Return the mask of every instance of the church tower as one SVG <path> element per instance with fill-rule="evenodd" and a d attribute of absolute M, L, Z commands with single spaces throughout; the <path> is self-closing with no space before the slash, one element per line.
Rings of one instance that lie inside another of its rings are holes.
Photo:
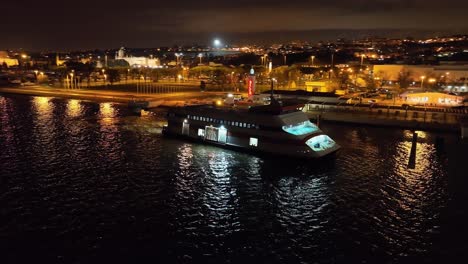
<path fill-rule="evenodd" d="M 123 47 L 121 47 L 117 53 L 116 55 L 116 59 L 123 59 L 125 55 L 125 48 Z"/>

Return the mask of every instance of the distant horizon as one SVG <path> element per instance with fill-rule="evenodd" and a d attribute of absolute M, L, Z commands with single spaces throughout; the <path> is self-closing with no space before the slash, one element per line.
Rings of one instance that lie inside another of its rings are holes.
<path fill-rule="evenodd" d="M 282 44 L 294 41 L 303 41 L 311 43 L 317 43 L 321 41 L 328 42 L 332 42 L 342 38 L 348 40 L 357 40 L 372 37 L 395 38 L 401 39 L 409 37 L 417 39 L 458 35 L 468 35 L 468 29 L 437 30 L 419 29 L 390 29 L 327 29 L 305 30 L 287 30 L 260 32 L 240 33 L 210 34 L 187 33 L 179 36 L 181 34 L 161 33 L 159 38 L 153 38 L 149 37 L 145 40 L 132 38 L 127 40 L 114 40 L 110 39 L 108 44 L 103 43 L 95 46 L 87 45 L 77 45 L 70 40 L 61 42 L 61 46 L 65 44 L 68 47 L 60 47 L 57 45 L 48 46 L 48 39 L 43 39 L 34 43 L 29 42 L 29 46 L 18 47 L 6 46 L 4 41 L 0 45 L 0 50 L 12 50 L 21 49 L 33 52 L 66 52 L 90 50 L 96 50 L 116 49 L 121 47 L 138 48 L 152 48 L 195 45 L 210 46 L 211 42 L 214 38 L 220 38 L 225 45 L 261 45 Z M 164 37 L 162 41 L 160 37 Z"/>

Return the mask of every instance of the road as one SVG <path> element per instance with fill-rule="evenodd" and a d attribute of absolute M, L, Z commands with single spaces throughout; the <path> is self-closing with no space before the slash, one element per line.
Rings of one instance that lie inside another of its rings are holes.
<path fill-rule="evenodd" d="M 35 86 L 29 86 L 27 87 L 9 87 L 0 88 L 0 93 L 7 93 L 31 95 L 58 97 L 72 98 L 102 101 L 122 102 L 126 103 L 130 100 L 167 100 L 171 101 L 195 99 L 206 100 L 210 100 L 219 99 L 225 97 L 226 92 L 178 92 L 170 93 L 148 94 L 138 94 L 135 92 L 130 92 L 94 90 L 64 89 Z"/>

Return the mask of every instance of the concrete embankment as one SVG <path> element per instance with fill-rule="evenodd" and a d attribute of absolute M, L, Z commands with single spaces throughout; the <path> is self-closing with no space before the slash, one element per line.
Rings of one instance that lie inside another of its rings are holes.
<path fill-rule="evenodd" d="M 433 113 L 419 113 L 415 114 L 415 112 L 406 113 L 399 115 L 383 113 L 384 112 L 372 112 L 368 113 L 358 112 L 337 112 L 329 111 L 325 112 L 321 111 L 308 111 L 307 113 L 312 120 L 316 120 L 320 116 L 321 122 L 336 122 L 363 125 L 386 127 L 395 127 L 407 129 L 438 131 L 454 132 L 458 133 L 461 128 L 460 117 L 452 114 L 442 114 L 438 115 Z"/>
<path fill-rule="evenodd" d="M 170 93 L 148 94 L 144 94 L 132 92 L 125 92 L 108 90 L 104 91 L 100 90 L 61 89 L 35 86 L 29 87 L 0 87 L 0 93 L 18 94 L 36 96 L 57 97 L 78 99 L 102 102 L 106 102 L 127 103 L 132 100 L 143 101 L 155 101 L 153 100 L 163 101 L 160 105 L 164 106 L 165 105 L 170 106 L 176 104 L 184 104 L 184 102 L 196 100 L 202 101 L 211 100 L 218 98 L 224 93 L 214 92 L 182 92 Z"/>

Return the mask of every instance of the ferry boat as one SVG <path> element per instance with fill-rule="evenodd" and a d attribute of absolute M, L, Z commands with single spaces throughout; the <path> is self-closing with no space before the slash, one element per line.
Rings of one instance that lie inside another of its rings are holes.
<path fill-rule="evenodd" d="M 303 105 L 295 105 L 283 106 L 274 99 L 270 105 L 253 106 L 241 108 L 237 107 L 222 107 L 214 105 L 199 105 L 169 108 L 167 115 L 168 124 L 163 129 L 164 135 L 179 136 L 207 143 L 225 147 L 277 155 L 284 155 L 299 158 L 320 158 L 334 153 L 340 149 L 339 145 L 311 122 L 302 110 Z"/>

